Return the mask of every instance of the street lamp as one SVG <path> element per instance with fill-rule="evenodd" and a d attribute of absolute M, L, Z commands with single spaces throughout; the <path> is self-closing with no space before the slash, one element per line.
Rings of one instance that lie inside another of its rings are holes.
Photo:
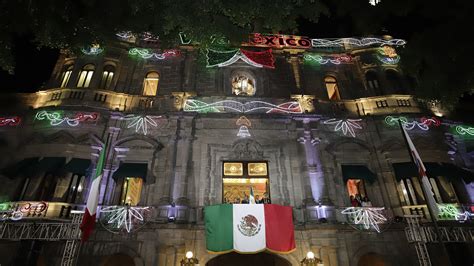
<path fill-rule="evenodd" d="M 315 256 L 313 252 L 309 251 L 306 256 L 301 262 L 301 266 L 324 266 L 323 261 L 319 258 L 315 258 Z"/>
<path fill-rule="evenodd" d="M 180 263 L 181 263 L 181 266 L 199 266 L 199 262 L 198 259 L 193 257 L 194 255 L 192 251 L 187 251 L 185 255 L 185 258 L 182 259 Z"/>

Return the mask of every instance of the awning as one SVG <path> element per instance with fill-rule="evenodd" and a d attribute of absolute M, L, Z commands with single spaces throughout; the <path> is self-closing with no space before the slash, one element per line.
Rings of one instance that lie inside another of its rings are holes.
<path fill-rule="evenodd" d="M 427 170 L 427 176 L 432 177 L 443 176 L 449 178 L 461 178 L 467 183 L 474 182 L 474 173 L 466 169 L 460 168 L 453 164 L 447 163 L 438 163 L 428 162 L 424 164 Z M 418 177 L 418 170 L 415 164 L 411 162 L 406 162 L 402 163 L 394 163 L 393 165 L 397 181 L 408 178 L 414 177 Z"/>
<path fill-rule="evenodd" d="M 34 157 L 30 158 L 26 158 L 20 161 L 13 164 L 9 165 L 3 169 L 2 170 L 2 174 L 9 177 L 15 177 L 21 175 L 29 175 L 33 173 L 36 168 L 38 164 L 38 157 Z"/>
<path fill-rule="evenodd" d="M 146 181 L 148 164 L 146 163 L 121 163 L 119 167 L 115 172 L 113 176 L 114 179 L 116 179 L 128 177 L 139 177 L 145 180 Z"/>
<path fill-rule="evenodd" d="M 376 175 L 365 166 L 363 165 L 342 165 L 342 171 L 344 182 L 347 182 L 348 179 L 361 179 L 365 180 L 370 183 L 373 183 L 376 179 Z"/>
<path fill-rule="evenodd" d="M 41 172 L 55 172 L 59 170 L 64 166 L 65 162 L 65 157 L 44 157 L 43 159 L 39 161 L 37 169 Z"/>
<path fill-rule="evenodd" d="M 86 175 L 88 172 L 91 162 L 89 159 L 73 158 L 64 166 L 64 170 L 67 172 L 83 175 Z"/>

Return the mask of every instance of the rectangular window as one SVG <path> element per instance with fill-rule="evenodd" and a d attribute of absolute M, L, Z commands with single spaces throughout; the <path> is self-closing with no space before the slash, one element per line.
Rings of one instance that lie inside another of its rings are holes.
<path fill-rule="evenodd" d="M 251 193 L 253 193 L 253 200 L 257 203 L 270 203 L 269 182 L 268 169 L 267 162 L 223 162 L 223 203 L 248 203 L 252 200 Z"/>
<path fill-rule="evenodd" d="M 156 96 L 158 85 L 159 78 L 145 78 L 144 83 L 144 88 L 143 95 L 146 96 Z"/>
<path fill-rule="evenodd" d="M 224 163 L 224 175 L 227 176 L 242 176 L 243 174 L 243 163 Z"/>
<path fill-rule="evenodd" d="M 136 206 L 140 202 L 141 192 L 143 184 L 143 179 L 139 177 L 126 177 L 123 182 L 121 198 L 120 203 L 123 205 L 127 204 L 131 206 Z"/>

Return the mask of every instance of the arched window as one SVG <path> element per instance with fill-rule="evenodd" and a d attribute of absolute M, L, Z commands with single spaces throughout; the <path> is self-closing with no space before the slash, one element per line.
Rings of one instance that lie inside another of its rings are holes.
<path fill-rule="evenodd" d="M 95 68 L 96 67 L 92 64 L 86 64 L 82 69 L 79 74 L 78 82 L 77 83 L 77 87 L 89 87 L 91 79 L 93 75 Z"/>
<path fill-rule="evenodd" d="M 143 95 L 148 96 L 156 96 L 158 86 L 159 78 L 159 74 L 156 72 L 149 72 L 146 76 L 144 80 L 143 91 Z"/>
<path fill-rule="evenodd" d="M 331 76 L 326 76 L 324 80 L 328 95 L 329 100 L 339 100 L 341 99 L 340 96 L 337 82 L 336 78 L 335 78 Z"/>
<path fill-rule="evenodd" d="M 233 76 L 232 81 L 232 93 L 233 95 L 244 96 L 253 96 L 256 92 L 254 79 L 248 75 L 244 73 L 238 73 Z"/>
<path fill-rule="evenodd" d="M 69 65 L 65 67 L 63 72 L 61 76 L 61 83 L 60 87 L 62 88 L 67 86 L 68 83 L 72 72 L 73 66 L 74 65 Z"/>
<path fill-rule="evenodd" d="M 102 89 L 109 89 L 109 87 L 113 79 L 114 74 L 115 70 L 115 67 L 111 65 L 106 65 L 104 68 L 102 77 L 99 88 Z"/>
<path fill-rule="evenodd" d="M 386 77 L 388 84 L 389 87 L 392 93 L 404 93 L 405 91 L 402 85 L 399 74 L 397 71 L 390 69 L 389 69 L 385 71 Z"/>

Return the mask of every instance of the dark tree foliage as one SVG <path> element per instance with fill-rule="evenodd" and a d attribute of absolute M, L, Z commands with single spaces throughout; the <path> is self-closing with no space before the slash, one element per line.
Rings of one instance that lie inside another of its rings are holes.
<path fill-rule="evenodd" d="M 215 0 L 65 0 L 18 0 L 14 1 L 2 0 L 0 6 L 0 64 L 3 69 L 12 71 L 14 65 L 12 53 L 12 34 L 33 33 L 38 46 L 75 50 L 96 43 L 105 45 L 109 42 L 116 40 L 115 33 L 120 31 L 149 32 L 160 37 L 162 45 L 170 47 L 179 43 L 178 32 L 185 32 L 188 37 L 204 45 L 214 37 L 224 36 L 231 41 L 242 41 L 248 33 L 253 31 L 272 32 L 284 32 L 293 31 L 297 28 L 296 19 L 300 17 L 316 22 L 320 14 L 327 13 L 326 7 L 318 1 L 312 0 L 245 0 L 237 1 Z"/>
<path fill-rule="evenodd" d="M 366 0 L 353 0 L 349 1 L 337 0 L 331 3 L 337 7 L 336 16 L 351 16 L 354 32 L 360 35 L 379 33 L 390 34 L 397 38 L 403 38 L 407 40 L 405 48 L 399 50 L 402 66 L 406 73 L 416 78 L 418 82 L 417 93 L 419 97 L 427 99 L 437 99 L 447 105 L 454 105 L 463 94 L 472 94 L 474 90 L 474 57 L 471 52 L 474 35 L 473 21 L 474 17 L 474 2 L 461 0 L 439 1 L 391 0 L 384 0 L 374 7 L 366 5 Z"/>
<path fill-rule="evenodd" d="M 246 39 L 247 34 L 251 32 L 296 33 L 299 26 L 296 22 L 303 20 L 316 24 L 321 15 L 337 21 L 350 21 L 349 25 L 337 25 L 337 29 L 346 28 L 348 35 L 359 36 L 389 34 L 397 38 L 405 38 L 408 42 L 405 48 L 399 50 L 406 73 L 415 77 L 418 82 L 417 92 L 421 98 L 441 100 L 446 103 L 455 103 L 461 94 L 473 92 L 474 75 L 473 58 L 470 50 L 474 33 L 473 20 L 474 2 L 466 0 L 434 1 L 394 0 L 384 0 L 376 6 L 369 5 L 368 0 L 242 0 L 238 1 L 220 0 L 23 0 L 10 1 L 0 0 L 0 65 L 4 70 L 14 71 L 12 48 L 14 35 L 33 34 L 37 45 L 76 51 L 93 43 L 105 45 L 116 40 L 115 33 L 120 31 L 149 32 L 159 36 L 163 47 L 172 47 L 179 43 L 178 32 L 185 32 L 189 38 L 205 46 L 214 38 L 224 37 L 236 44 Z M 347 37 L 345 36 L 326 36 L 330 37 Z"/>

